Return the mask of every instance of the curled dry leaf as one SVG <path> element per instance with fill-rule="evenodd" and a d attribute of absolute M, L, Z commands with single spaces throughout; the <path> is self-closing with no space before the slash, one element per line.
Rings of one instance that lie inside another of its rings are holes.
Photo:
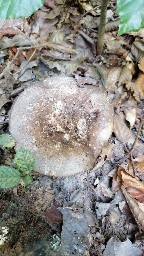
<path fill-rule="evenodd" d="M 122 191 L 130 208 L 130 209 L 134 216 L 136 221 L 138 224 L 141 230 L 144 230 L 144 187 L 144 183 L 142 182 L 137 178 L 131 175 L 126 171 L 124 167 L 120 166 L 118 169 L 117 174 L 114 175 L 113 184 L 113 189 L 117 190 L 115 189 L 121 188 Z"/>

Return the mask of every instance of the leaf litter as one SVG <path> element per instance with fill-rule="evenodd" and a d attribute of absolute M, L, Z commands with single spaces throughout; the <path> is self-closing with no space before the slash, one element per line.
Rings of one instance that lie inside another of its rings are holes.
<path fill-rule="evenodd" d="M 26 88 L 38 80 L 42 81 L 49 76 L 60 75 L 71 76 L 75 78 L 79 86 L 92 84 L 98 87 L 102 86 L 108 95 L 114 107 L 114 125 L 113 132 L 107 146 L 103 148 L 91 172 L 78 174 L 73 176 L 57 178 L 48 177 L 35 173 L 33 183 L 24 191 L 21 184 L 16 189 L 0 192 L 0 206 L 1 212 L 0 217 L 3 227 L 13 225 L 12 234 L 10 239 L 15 255 L 25 255 L 29 253 L 36 255 L 38 248 L 51 255 L 110 255 L 142 255 L 144 251 L 144 236 L 140 233 L 144 222 L 144 184 L 144 123 L 139 127 L 144 114 L 144 38 L 143 31 L 122 36 L 117 36 L 119 20 L 116 11 L 116 4 L 114 0 L 110 1 L 108 6 L 104 53 L 100 56 L 96 56 L 95 49 L 100 13 L 101 1 L 78 1 L 48 0 L 43 7 L 32 16 L 26 19 L 11 20 L 0 23 L 1 50 L 0 55 L 0 69 L 1 73 L 0 90 L 0 134 L 9 133 L 9 123 L 10 111 L 17 95 Z M 12 165 L 14 150 L 10 148 L 4 149 L 0 146 L 0 163 Z M 45 219 L 45 212 L 48 207 L 55 207 L 53 213 L 55 217 L 59 210 L 63 216 L 63 224 L 51 223 L 50 212 Z M 2 255 L 13 255 L 8 241 L 2 248 Z M 30 219 L 32 220 L 30 226 L 33 231 L 29 230 Z M 57 234 L 57 239 L 53 237 L 53 233 Z M 25 247 L 21 242 L 24 238 Z M 15 217 L 10 213 L 15 211 Z M 52 233 L 47 232 L 50 228 Z M 31 238 L 34 242 L 32 247 Z M 37 222 L 37 228 L 34 223 Z"/>

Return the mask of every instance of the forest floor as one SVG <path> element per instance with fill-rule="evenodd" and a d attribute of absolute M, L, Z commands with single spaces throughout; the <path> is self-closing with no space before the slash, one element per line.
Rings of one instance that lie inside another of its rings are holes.
<path fill-rule="evenodd" d="M 16 188 L 9 190 L 0 190 L 0 256 L 56 256 L 60 255 L 117 256 L 121 255 L 128 256 L 144 255 L 144 129 L 143 119 L 144 115 L 144 33 L 143 29 L 136 33 L 130 33 L 122 36 L 118 36 L 119 19 L 116 10 L 116 1 L 110 0 L 108 6 L 104 50 L 102 56 L 97 56 L 96 49 L 101 3 L 101 1 L 79 1 L 47 0 L 44 6 L 29 18 L 10 20 L 0 23 L 0 134 L 9 134 L 9 118 L 11 109 L 16 98 L 23 90 L 38 81 L 42 81 L 46 78 L 55 74 L 74 77 L 78 84 L 91 84 L 98 87 L 100 83 L 108 95 L 114 109 L 114 125 L 112 134 L 106 147 L 103 148 L 97 160 L 94 168 L 88 173 L 82 173 L 66 177 L 51 177 L 34 173 L 32 183 L 27 187 L 20 185 Z M 0 148 L 0 165 L 11 165 L 15 150 L 8 148 Z M 5 243 L 1 243 L 4 236 L 6 236 Z"/>

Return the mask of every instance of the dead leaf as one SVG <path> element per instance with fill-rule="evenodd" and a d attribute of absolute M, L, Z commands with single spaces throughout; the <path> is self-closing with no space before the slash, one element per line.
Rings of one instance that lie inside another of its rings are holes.
<path fill-rule="evenodd" d="M 130 109 L 126 109 L 125 112 L 126 119 L 130 124 L 130 129 L 132 129 L 134 125 L 136 118 L 136 109 L 134 108 Z"/>
<path fill-rule="evenodd" d="M 106 33 L 104 39 L 105 44 L 107 47 L 109 51 L 110 52 L 115 53 L 121 55 L 122 55 L 127 51 L 121 46 L 125 44 L 124 41 L 116 39 L 116 38 L 109 33 Z"/>
<path fill-rule="evenodd" d="M 138 65 L 140 70 L 144 72 L 144 57 L 142 58 L 141 59 Z"/>
<path fill-rule="evenodd" d="M 132 78 L 132 74 L 131 71 L 128 66 L 128 64 L 126 65 L 122 68 L 119 78 L 119 80 L 118 87 L 129 82 L 129 80 L 130 82 Z"/>
<path fill-rule="evenodd" d="M 8 97 L 4 94 L 0 94 L 0 110 L 8 101 L 9 103 L 9 101 Z"/>
<path fill-rule="evenodd" d="M 126 82 L 125 88 L 126 86 L 127 90 L 131 92 L 132 94 L 133 92 L 133 97 L 139 102 L 141 98 L 140 92 L 134 82 L 128 82 L 127 84 Z"/>
<path fill-rule="evenodd" d="M 131 51 L 132 55 L 134 56 L 136 61 L 139 62 L 142 57 L 143 59 L 144 55 L 144 42 L 140 39 L 136 39 L 134 43 L 132 44 Z"/>
<path fill-rule="evenodd" d="M 108 74 L 107 81 L 107 87 L 108 91 L 112 93 L 112 92 L 116 92 L 117 88 L 117 87 L 116 85 L 119 79 L 119 78 L 121 71 L 121 67 L 113 67 L 115 68 L 111 68 Z"/>
<path fill-rule="evenodd" d="M 135 199 L 131 196 L 129 194 L 125 189 L 123 185 L 121 188 L 123 193 L 130 208 L 131 212 L 132 212 L 137 223 L 141 231 L 142 229 L 144 232 L 144 213 L 140 208 L 136 200 L 137 199 Z"/>
<path fill-rule="evenodd" d="M 144 155 L 141 155 L 136 158 L 134 160 L 133 158 L 134 166 L 135 167 L 137 172 L 141 174 L 144 174 Z"/>
<path fill-rule="evenodd" d="M 128 146 L 130 144 L 133 144 L 134 140 L 134 137 L 131 131 L 127 126 L 125 123 L 124 118 L 124 117 L 121 112 L 121 114 L 120 115 L 116 114 L 114 116 L 114 132 L 118 140 L 122 142 L 122 143 L 126 145 L 128 142 Z"/>
<path fill-rule="evenodd" d="M 121 175 L 123 185 L 124 184 L 126 191 L 128 187 L 133 188 L 140 192 L 144 194 L 144 183 L 139 180 L 138 179 L 138 178 L 133 177 L 127 173 L 127 172 L 123 170 L 122 172 L 121 170 Z M 130 194 L 134 197 L 134 193 L 133 196 L 132 194 Z"/>
<path fill-rule="evenodd" d="M 13 38 L 3 37 L 0 43 L 0 47 L 3 49 L 10 48 L 8 47 L 21 46 L 27 46 L 37 44 L 37 43 L 36 39 L 32 36 L 28 38 L 25 34 L 17 34 L 19 35 L 15 35 Z"/>
<path fill-rule="evenodd" d="M 135 82 L 135 84 L 140 94 L 141 99 L 144 99 L 144 73 L 140 73 L 138 77 Z"/>
<path fill-rule="evenodd" d="M 107 70 L 105 66 L 104 65 L 100 65 L 97 63 L 93 63 L 93 65 L 97 70 L 101 79 L 102 84 L 106 87 L 107 85 L 107 77 L 108 73 L 107 75 Z"/>
<path fill-rule="evenodd" d="M 117 240 L 116 238 L 112 237 L 108 242 L 106 246 L 106 249 L 104 251 L 103 256 L 142 256 L 142 251 L 134 245 L 132 243 L 128 238 L 126 241 L 122 242 Z"/>

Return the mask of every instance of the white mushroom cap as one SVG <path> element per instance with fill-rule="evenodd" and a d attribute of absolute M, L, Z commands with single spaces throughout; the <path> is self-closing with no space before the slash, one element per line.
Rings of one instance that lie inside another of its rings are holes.
<path fill-rule="evenodd" d="M 82 88 L 78 87 L 76 81 L 70 77 L 58 77 L 48 78 L 44 82 L 40 82 L 24 90 L 16 100 L 11 110 L 10 123 L 10 132 L 17 142 L 17 147 L 25 147 L 31 151 L 36 156 L 36 163 L 35 170 L 45 175 L 60 176 L 66 176 L 71 175 L 92 169 L 95 163 L 96 159 L 104 145 L 108 142 L 109 137 L 111 136 L 113 125 L 113 109 L 105 92 L 94 86 L 87 85 Z"/>

